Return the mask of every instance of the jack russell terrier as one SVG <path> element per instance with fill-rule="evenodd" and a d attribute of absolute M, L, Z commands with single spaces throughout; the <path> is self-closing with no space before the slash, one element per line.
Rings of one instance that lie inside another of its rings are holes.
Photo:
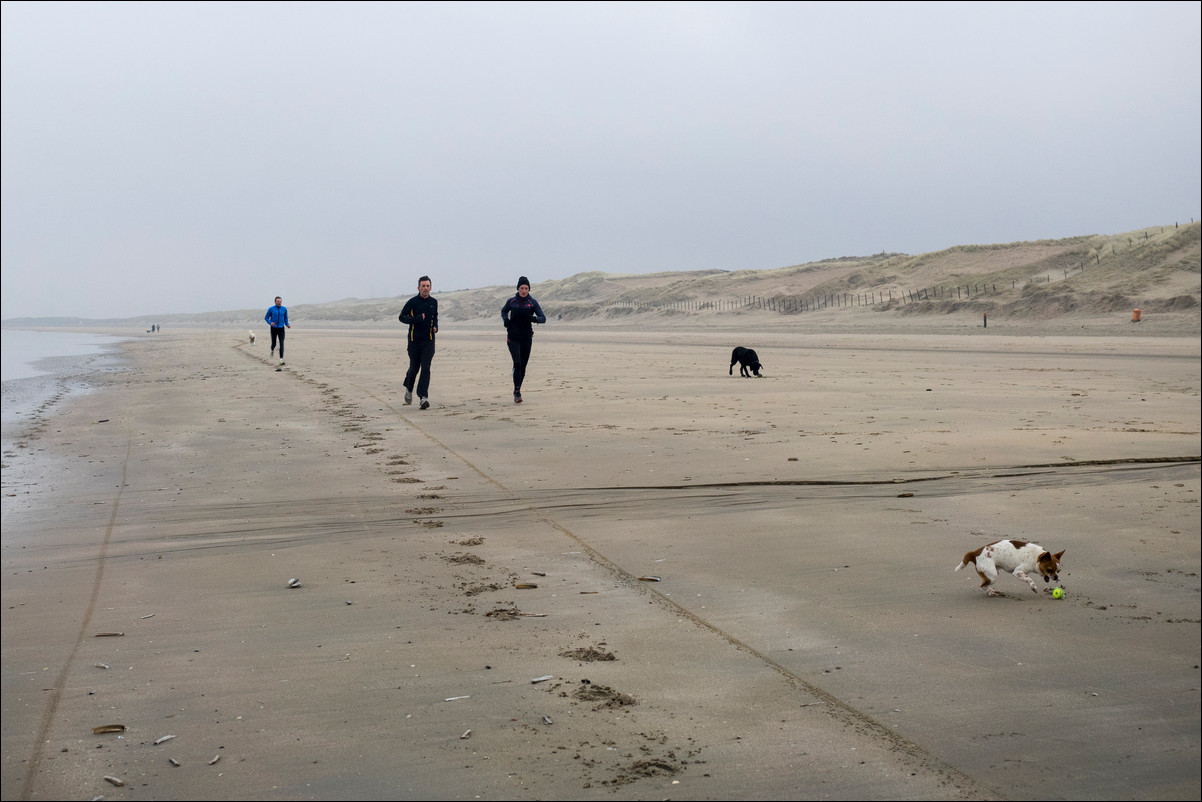
<path fill-rule="evenodd" d="M 1059 579 L 1060 560 L 1065 551 L 1053 554 L 1036 544 L 1018 540 L 1002 540 L 981 547 L 964 555 L 961 563 L 955 568 L 956 572 L 972 563 L 982 580 L 981 587 L 985 588 L 989 596 L 1001 595 L 992 585 L 998 577 L 999 569 L 1011 573 L 1018 579 L 1026 582 L 1034 593 L 1039 593 L 1036 583 L 1028 574 L 1038 571 L 1045 583 Z"/>
<path fill-rule="evenodd" d="M 256 335 L 253 331 L 249 331 L 249 341 L 251 345 L 254 345 L 256 341 Z"/>

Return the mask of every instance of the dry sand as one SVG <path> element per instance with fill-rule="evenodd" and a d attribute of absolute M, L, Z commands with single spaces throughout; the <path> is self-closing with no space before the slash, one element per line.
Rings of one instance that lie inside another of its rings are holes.
<path fill-rule="evenodd" d="M 399 330 L 291 332 L 284 371 L 236 331 L 167 332 L 127 344 L 128 370 L 99 377 L 100 392 L 56 401 L 34 415 L 5 452 L 3 512 L 3 799 L 225 799 L 922 799 L 945 798 L 1199 799 L 1200 792 L 1200 365 L 1198 337 L 1017 337 L 985 331 L 934 336 L 770 331 L 545 327 L 537 333 L 523 405 L 513 406 L 500 326 L 441 332 L 429 411 L 402 405 L 403 342 Z M 1063 601 L 1002 576 L 1003 598 L 987 598 L 971 572 L 952 572 L 963 553 L 1000 536 L 1029 539 L 1066 553 Z M 736 343 L 756 347 L 766 367 L 760 380 L 728 376 L 728 352 Z M 92 734 L 107 724 L 124 724 L 124 733 Z"/>

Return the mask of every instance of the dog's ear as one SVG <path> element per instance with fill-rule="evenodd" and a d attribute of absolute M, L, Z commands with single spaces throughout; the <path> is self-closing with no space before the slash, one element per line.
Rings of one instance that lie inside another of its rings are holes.
<path fill-rule="evenodd" d="M 1057 561 L 1061 560 L 1062 557 L 1066 550 L 1062 550 L 1062 551 L 1054 555 L 1054 556 Z"/>

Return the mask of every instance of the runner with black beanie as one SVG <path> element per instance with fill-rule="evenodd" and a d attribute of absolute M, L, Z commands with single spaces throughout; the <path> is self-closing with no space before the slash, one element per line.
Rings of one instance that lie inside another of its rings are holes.
<path fill-rule="evenodd" d="M 501 311 L 501 316 L 507 331 L 507 344 L 513 364 L 514 403 L 522 403 L 521 388 L 530 356 L 533 336 L 533 324 L 545 324 L 546 317 L 536 299 L 530 296 L 530 283 L 527 277 L 521 276 L 517 283 L 517 294 L 507 300 Z"/>

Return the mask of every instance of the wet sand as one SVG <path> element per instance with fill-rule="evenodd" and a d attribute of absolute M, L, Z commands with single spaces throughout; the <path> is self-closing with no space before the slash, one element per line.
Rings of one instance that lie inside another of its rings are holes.
<path fill-rule="evenodd" d="M 283 371 L 238 331 L 168 332 L 124 345 L 130 369 L 97 377 L 99 392 L 49 403 L 5 444 L 3 512 L 3 798 L 252 799 L 1198 798 L 1200 752 L 1199 343 L 1196 337 L 833 334 L 762 331 L 752 343 L 732 329 L 540 328 L 521 405 L 513 405 L 501 327 L 442 331 L 428 411 L 402 404 L 403 341 L 398 330 L 292 330 Z M 953 572 L 964 552 L 1002 536 L 1032 540 L 1065 554 L 1062 601 L 1003 575 L 1000 598 L 987 598 L 971 571 Z M 731 346 L 754 345 L 766 367 L 762 380 L 727 375 Z M 106 724 L 124 724 L 124 733 L 92 734 Z"/>

